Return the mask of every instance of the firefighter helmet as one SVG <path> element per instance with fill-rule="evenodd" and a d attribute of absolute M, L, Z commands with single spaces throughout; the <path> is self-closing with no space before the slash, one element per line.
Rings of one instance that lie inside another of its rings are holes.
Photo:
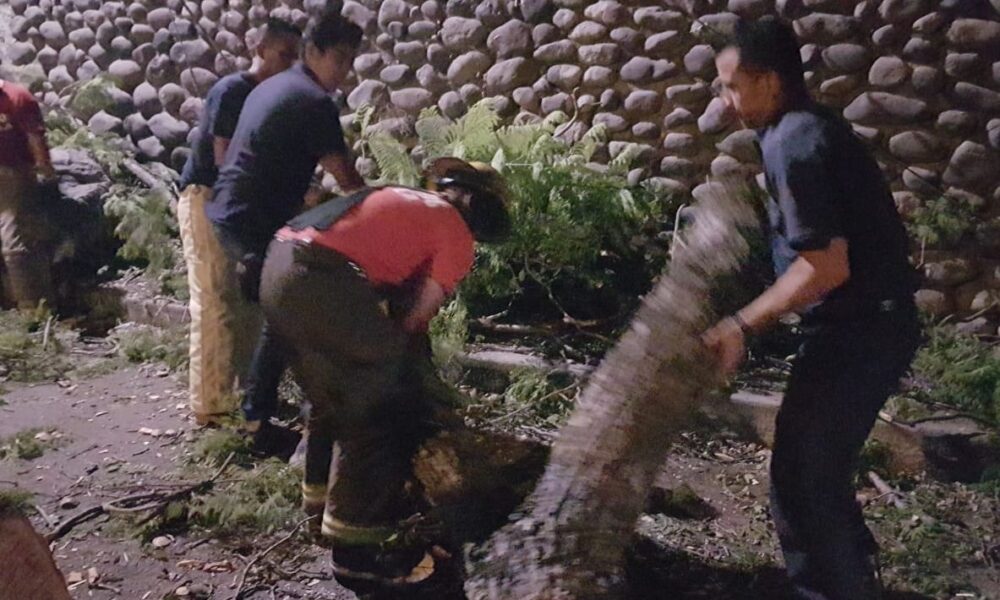
<path fill-rule="evenodd" d="M 511 219 L 508 211 L 509 193 L 501 175 L 488 164 L 477 162 L 469 162 L 453 157 L 442 157 L 433 161 L 425 171 L 425 187 L 435 192 L 451 187 L 458 187 L 469 192 L 471 196 L 469 209 L 462 214 L 475 238 L 481 242 L 500 242 L 509 235 L 511 227 Z"/>

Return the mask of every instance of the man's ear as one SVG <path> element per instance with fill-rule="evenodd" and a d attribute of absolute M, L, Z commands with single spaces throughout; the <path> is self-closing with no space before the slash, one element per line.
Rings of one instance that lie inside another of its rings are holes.
<path fill-rule="evenodd" d="M 782 92 L 782 83 L 779 75 L 773 71 L 769 71 L 764 76 L 765 83 L 766 87 L 765 88 L 769 98 L 776 104 L 779 102 Z"/>

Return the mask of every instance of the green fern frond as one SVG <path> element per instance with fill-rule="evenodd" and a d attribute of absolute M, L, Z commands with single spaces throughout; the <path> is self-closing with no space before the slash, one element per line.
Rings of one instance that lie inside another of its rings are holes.
<path fill-rule="evenodd" d="M 470 160 L 488 160 L 496 150 L 497 141 L 496 136 L 496 130 L 499 118 L 488 98 L 473 105 L 468 112 L 449 128 L 448 135 L 450 153 L 458 156 L 453 149 L 460 144 L 463 150 L 464 157 Z"/>
<path fill-rule="evenodd" d="M 371 105 L 363 104 L 355 112 L 356 123 L 358 123 L 360 135 L 362 139 L 367 139 L 369 136 L 369 128 L 373 119 L 375 111 Z"/>
<path fill-rule="evenodd" d="M 448 138 L 449 129 L 452 125 L 449 120 L 441 116 L 436 107 L 423 109 L 415 124 L 415 128 L 420 144 L 423 148 L 427 159 L 434 159 L 448 154 L 449 136 Z"/>
<path fill-rule="evenodd" d="M 616 171 L 626 171 L 638 158 L 643 148 L 637 144 L 629 143 L 622 150 L 609 164 L 610 169 Z"/>
<path fill-rule="evenodd" d="M 368 140 L 368 146 L 379 169 L 380 175 L 379 181 L 383 184 L 394 184 L 408 186 L 418 186 L 420 177 L 417 167 L 405 148 L 401 143 L 385 133 L 375 133 Z"/>
<path fill-rule="evenodd" d="M 545 129 L 539 124 L 528 124 L 503 127 L 496 132 L 497 141 L 508 157 L 513 160 L 520 160 L 527 157 L 536 141 L 546 133 Z"/>

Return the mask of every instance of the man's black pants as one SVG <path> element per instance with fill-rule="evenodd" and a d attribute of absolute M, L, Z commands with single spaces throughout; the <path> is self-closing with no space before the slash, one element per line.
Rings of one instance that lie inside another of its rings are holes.
<path fill-rule="evenodd" d="M 813 600 L 870 600 L 879 596 L 870 558 L 877 548 L 856 500 L 853 483 L 860 451 L 886 399 L 894 392 L 911 361 L 920 339 L 920 329 L 915 310 L 911 306 L 861 319 L 817 325 L 808 329 L 795 361 L 783 403 L 777 418 L 771 473 L 771 508 L 789 574 L 798 597 Z"/>

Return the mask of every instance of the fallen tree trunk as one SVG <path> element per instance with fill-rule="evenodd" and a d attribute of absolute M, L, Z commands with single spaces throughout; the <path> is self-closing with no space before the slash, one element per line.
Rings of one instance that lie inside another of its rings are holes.
<path fill-rule="evenodd" d="M 658 468 L 663 464 L 671 439 L 702 395 L 717 383 L 714 364 L 698 338 L 717 316 L 711 302 L 732 288 L 731 276 L 749 255 L 750 245 L 743 233 L 759 233 L 759 218 L 743 193 L 724 188 L 701 202 L 694 223 L 677 246 L 669 271 L 644 300 L 631 327 L 591 377 L 573 414 L 560 432 L 544 475 L 521 511 L 526 516 L 504 527 L 469 555 L 466 591 L 471 600 L 534 600 L 610 598 L 621 588 L 624 553 Z"/>

